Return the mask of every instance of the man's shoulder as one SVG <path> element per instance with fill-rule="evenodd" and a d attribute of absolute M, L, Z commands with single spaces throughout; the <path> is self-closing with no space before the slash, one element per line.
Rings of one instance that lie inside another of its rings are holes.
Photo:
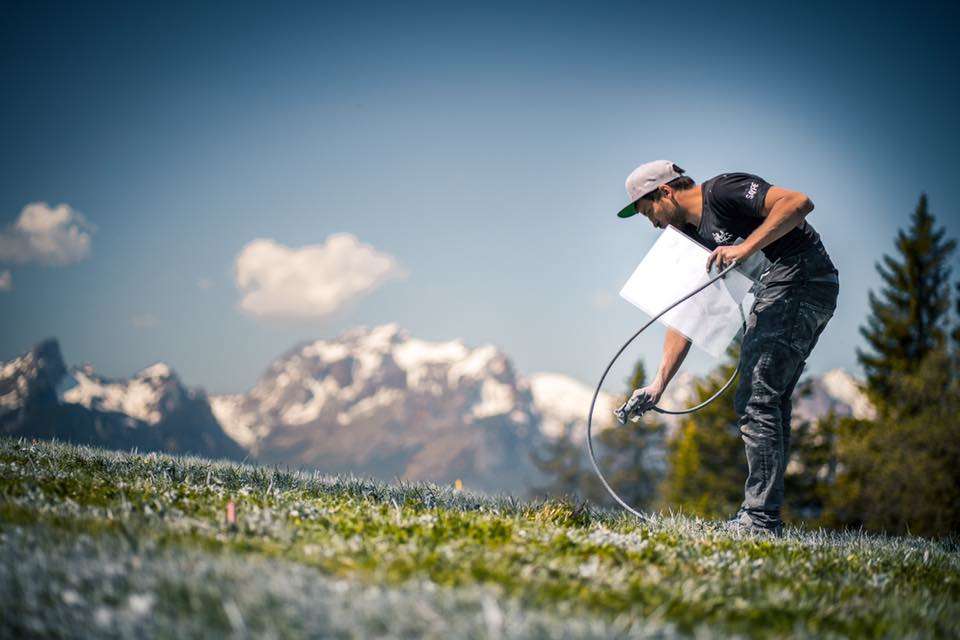
<path fill-rule="evenodd" d="M 756 174 L 748 172 L 738 171 L 736 172 L 726 172 L 715 176 L 705 181 L 704 184 L 710 183 L 712 185 L 730 185 L 753 181 L 767 182 L 763 178 Z"/>
<path fill-rule="evenodd" d="M 772 185 L 758 175 L 746 172 L 729 172 L 718 175 L 704 183 L 708 199 L 714 208 L 732 215 L 741 212 L 746 212 L 752 215 L 758 215 L 767 192 Z"/>

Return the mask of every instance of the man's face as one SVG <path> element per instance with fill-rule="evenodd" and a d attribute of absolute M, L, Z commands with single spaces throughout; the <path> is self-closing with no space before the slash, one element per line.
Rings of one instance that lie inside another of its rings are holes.
<path fill-rule="evenodd" d="M 661 229 L 670 224 L 676 224 L 681 218 L 679 209 L 672 195 L 673 191 L 669 186 L 665 185 L 658 188 L 661 194 L 660 198 L 654 201 L 647 196 L 642 197 L 634 203 L 634 209 L 645 216 L 656 228 Z"/>

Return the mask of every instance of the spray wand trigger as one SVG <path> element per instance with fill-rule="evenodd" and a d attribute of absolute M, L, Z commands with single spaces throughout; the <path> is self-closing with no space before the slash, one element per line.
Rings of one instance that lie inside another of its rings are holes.
<path fill-rule="evenodd" d="M 626 403 L 623 404 L 613 412 L 617 420 L 621 425 L 625 425 L 627 420 L 626 407 Z"/>

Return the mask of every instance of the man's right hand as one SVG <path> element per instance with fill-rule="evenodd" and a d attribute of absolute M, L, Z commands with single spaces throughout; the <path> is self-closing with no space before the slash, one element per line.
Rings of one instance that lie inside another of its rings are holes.
<path fill-rule="evenodd" d="M 659 400 L 664 390 L 658 385 L 652 384 L 635 390 L 628 401 L 619 407 L 615 412 L 616 417 L 621 424 L 626 424 L 627 420 L 638 422 L 642 414 L 651 409 Z"/>

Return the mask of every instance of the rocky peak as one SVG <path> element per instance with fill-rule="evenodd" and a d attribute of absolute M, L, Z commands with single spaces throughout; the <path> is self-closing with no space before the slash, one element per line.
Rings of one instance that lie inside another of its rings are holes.
<path fill-rule="evenodd" d="M 158 362 L 138 372 L 129 379 L 113 379 L 97 375 L 90 365 L 70 369 L 70 384 L 63 386 L 60 393 L 61 400 L 66 403 L 78 404 L 92 410 L 121 413 L 151 425 L 157 424 L 166 415 L 178 409 L 192 394 L 182 385 L 178 376 L 166 363 Z"/>
<path fill-rule="evenodd" d="M 58 341 L 52 338 L 48 338 L 36 345 L 28 354 L 28 358 L 32 359 L 39 375 L 46 377 L 48 381 L 55 385 L 64 374 L 66 369 Z"/>
<path fill-rule="evenodd" d="M 394 323 L 369 328 L 358 326 L 332 338 L 301 344 L 273 362 L 251 391 L 244 394 L 211 397 L 212 409 L 227 433 L 264 460 L 286 460 L 333 469 L 358 470 L 387 477 L 394 472 L 406 478 L 449 480 L 458 477 L 482 482 L 486 488 L 501 488 L 532 470 L 525 457 L 530 439 L 540 437 L 528 382 L 517 375 L 508 357 L 493 345 L 469 347 L 462 340 L 432 341 L 415 338 Z"/>
<path fill-rule="evenodd" d="M 45 340 L 14 360 L 0 364 L 0 433 L 28 437 L 57 438 L 74 442 L 124 449 L 135 447 L 145 451 L 164 451 L 241 459 L 246 453 L 226 436 L 211 412 L 205 394 L 184 387 L 172 369 L 164 363 L 157 363 L 140 371 L 129 379 L 111 379 L 97 375 L 90 364 L 66 369 L 56 340 Z"/>
<path fill-rule="evenodd" d="M 35 346 L 21 356 L 3 364 L 0 370 L 0 412 L 22 408 L 29 404 L 55 402 L 57 387 L 67 370 L 63 360 L 58 341 L 54 339 L 46 339 Z"/>
<path fill-rule="evenodd" d="M 136 373 L 133 377 L 143 380 L 149 380 L 159 382 L 171 381 L 179 383 L 179 379 L 175 372 L 165 363 L 158 362 Z"/>

